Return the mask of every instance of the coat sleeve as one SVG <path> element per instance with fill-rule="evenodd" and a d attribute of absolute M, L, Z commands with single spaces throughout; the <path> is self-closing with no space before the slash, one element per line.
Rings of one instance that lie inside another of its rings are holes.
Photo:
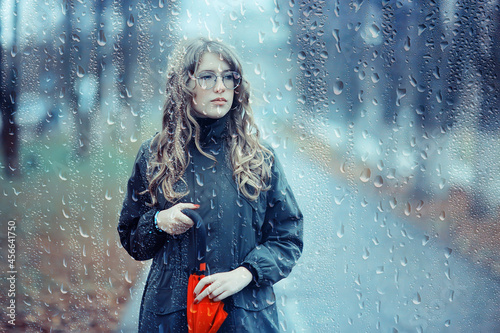
<path fill-rule="evenodd" d="M 150 207 L 145 204 L 152 201 L 149 193 L 140 195 L 148 186 L 146 174 L 148 159 L 149 145 L 150 139 L 142 144 L 135 161 L 132 172 L 127 184 L 127 189 L 119 219 L 118 227 L 118 231 L 121 243 L 128 253 L 136 260 L 147 260 L 153 258 L 158 251 L 163 245 L 167 239 L 168 234 L 159 232 L 154 225 L 154 217 L 159 208 L 155 207 Z"/>
<path fill-rule="evenodd" d="M 264 223 L 261 229 L 262 237 L 262 241 L 245 258 L 244 263 L 252 266 L 257 274 L 254 278 L 257 284 L 273 284 L 288 276 L 294 266 L 302 253 L 303 243 L 303 216 L 298 206 L 290 187 L 287 182 L 281 165 L 275 155 L 272 169 L 271 188 L 267 193 L 267 206 Z"/>

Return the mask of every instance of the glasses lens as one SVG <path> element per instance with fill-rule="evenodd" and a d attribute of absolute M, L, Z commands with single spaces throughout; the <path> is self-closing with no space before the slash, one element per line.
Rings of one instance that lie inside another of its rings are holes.
<path fill-rule="evenodd" d="M 227 72 L 223 74 L 223 82 L 226 88 L 229 89 L 234 89 L 238 87 L 241 81 L 241 77 L 239 73 L 231 71 L 232 72 Z"/>
<path fill-rule="evenodd" d="M 201 72 L 197 79 L 199 84 L 202 89 L 209 89 L 213 87 L 216 81 L 217 77 L 215 74 L 216 73 L 206 72 Z"/>

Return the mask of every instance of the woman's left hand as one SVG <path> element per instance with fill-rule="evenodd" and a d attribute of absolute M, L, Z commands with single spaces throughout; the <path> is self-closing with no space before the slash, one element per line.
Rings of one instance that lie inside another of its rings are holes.
<path fill-rule="evenodd" d="M 246 267 L 240 267 L 228 272 L 218 273 L 202 278 L 194 289 L 194 292 L 196 297 L 194 301 L 195 304 L 200 302 L 203 298 L 207 296 L 214 301 L 220 301 L 240 291 L 248 285 L 252 280 L 252 274 Z M 203 290 L 206 285 L 207 287 Z"/>

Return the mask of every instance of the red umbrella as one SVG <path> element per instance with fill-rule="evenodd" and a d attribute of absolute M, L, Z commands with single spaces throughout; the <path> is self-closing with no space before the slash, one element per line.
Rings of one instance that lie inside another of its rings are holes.
<path fill-rule="evenodd" d="M 193 210 L 185 209 L 181 211 L 193 220 L 196 227 L 193 231 L 197 251 L 196 266 L 189 278 L 187 297 L 187 319 L 189 332 L 196 333 L 213 333 L 217 332 L 227 316 L 227 312 L 223 308 L 225 304 L 221 301 L 215 302 L 207 297 L 203 298 L 198 304 L 194 304 L 194 290 L 199 281 L 205 276 L 207 272 L 205 260 L 206 250 L 206 230 L 200 215 Z"/>

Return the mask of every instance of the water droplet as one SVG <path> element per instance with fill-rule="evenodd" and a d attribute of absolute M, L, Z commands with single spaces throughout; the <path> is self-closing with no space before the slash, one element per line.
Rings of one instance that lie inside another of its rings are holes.
<path fill-rule="evenodd" d="M 379 188 L 383 186 L 383 180 L 382 176 L 379 175 L 375 177 L 374 184 L 375 187 Z"/>
<path fill-rule="evenodd" d="M 129 272 L 127 270 L 125 273 L 125 278 L 126 282 L 131 283 L 132 283 L 132 281 L 129 276 Z"/>
<path fill-rule="evenodd" d="M 260 75 L 262 73 L 261 66 L 260 64 L 256 64 L 254 68 L 254 72 L 256 75 Z"/>
<path fill-rule="evenodd" d="M 64 289 L 64 285 L 62 282 L 61 285 L 60 290 L 62 294 L 66 294 L 68 291 Z"/>
<path fill-rule="evenodd" d="M 340 164 L 340 169 L 341 173 L 346 173 L 346 161 L 343 161 L 341 165 Z"/>
<path fill-rule="evenodd" d="M 404 210 L 404 214 L 407 216 L 409 216 L 411 213 L 411 205 L 408 201 L 406 204 L 406 206 Z"/>
<path fill-rule="evenodd" d="M 341 196 L 334 196 L 334 200 L 337 205 L 340 205 L 345 198 L 345 194 Z"/>
<path fill-rule="evenodd" d="M 404 43 L 404 49 L 405 51 L 409 51 L 411 47 L 411 41 L 409 36 L 408 35 Z"/>
<path fill-rule="evenodd" d="M 110 194 L 108 189 L 107 188 L 105 195 L 105 199 L 109 201 L 112 200 L 112 195 Z"/>
<path fill-rule="evenodd" d="M 452 249 L 447 247 L 445 249 L 445 258 L 448 258 L 446 259 L 450 258 L 452 251 Z"/>
<path fill-rule="evenodd" d="M 287 91 L 291 91 L 293 88 L 293 86 L 292 79 L 290 79 L 286 82 L 285 87 L 285 88 Z"/>
<path fill-rule="evenodd" d="M 380 28 L 375 24 L 373 24 L 369 27 L 369 31 L 371 34 L 372 38 L 377 38 L 380 32 Z"/>
<path fill-rule="evenodd" d="M 355 283 L 360 286 L 361 285 L 361 281 L 360 276 L 358 273 L 356 280 L 355 278 Z"/>
<path fill-rule="evenodd" d="M 397 205 L 397 199 L 394 197 L 390 199 L 389 202 L 391 208 L 394 209 L 395 209 L 395 208 Z"/>
<path fill-rule="evenodd" d="M 265 35 L 265 33 L 261 31 L 260 31 L 258 35 L 259 41 L 260 44 L 264 43 Z"/>
<path fill-rule="evenodd" d="M 407 257 L 403 257 L 400 261 L 401 265 L 405 267 L 406 265 L 407 267 L 408 261 Z"/>
<path fill-rule="evenodd" d="M 397 91 L 397 96 L 396 105 L 399 106 L 401 105 L 401 99 L 406 96 L 406 89 L 402 88 L 398 88 Z"/>
<path fill-rule="evenodd" d="M 449 43 L 446 41 L 444 41 L 440 43 L 441 51 L 445 52 L 443 51 L 448 47 Z"/>
<path fill-rule="evenodd" d="M 342 92 L 344 87 L 344 83 L 340 80 L 338 80 L 334 83 L 333 87 L 333 91 L 335 95 L 340 95 Z"/>
<path fill-rule="evenodd" d="M 418 33 L 419 37 L 427 28 L 426 25 L 422 24 L 421 24 L 419 25 L 418 26 Z"/>
<path fill-rule="evenodd" d="M 364 254 L 363 252 L 362 258 L 365 260 L 367 260 L 370 255 L 370 252 L 369 251 L 365 246 L 364 250 Z"/>
<path fill-rule="evenodd" d="M 204 174 L 196 173 L 195 172 L 196 181 L 199 186 L 204 186 L 203 175 Z"/>
<path fill-rule="evenodd" d="M 413 303 L 417 305 L 421 303 L 421 297 L 419 293 L 417 292 L 412 301 L 413 301 Z"/>
<path fill-rule="evenodd" d="M 363 99 L 364 101 L 363 96 L 364 92 L 365 91 L 361 90 L 360 91 L 358 94 L 358 99 L 360 103 L 363 103 Z"/>
<path fill-rule="evenodd" d="M 85 70 L 79 65 L 77 67 L 77 73 L 76 73 L 78 77 L 82 78 L 85 74 Z"/>
<path fill-rule="evenodd" d="M 100 30 L 98 36 L 97 42 L 99 46 L 105 46 L 107 41 L 105 34 L 103 30 Z"/>
<path fill-rule="evenodd" d="M 337 236 L 338 238 L 342 238 L 344 236 L 345 230 L 344 226 L 345 225 L 341 224 L 337 232 Z"/>
<path fill-rule="evenodd" d="M 272 29 L 273 33 L 277 33 L 280 27 L 280 23 L 276 20 L 274 18 L 270 18 L 270 19 L 272 23 Z"/>
<path fill-rule="evenodd" d="M 360 180 L 363 182 L 368 182 L 370 180 L 371 176 L 371 170 L 369 168 L 365 168 L 362 172 L 360 176 Z"/>
<path fill-rule="evenodd" d="M 136 132 L 134 131 L 131 136 L 130 138 L 130 142 L 134 143 L 137 142 L 138 139 L 137 138 Z"/>
<path fill-rule="evenodd" d="M 135 20 L 133 14 L 131 13 L 127 21 L 127 26 L 130 27 L 134 26 L 135 22 Z"/>
<path fill-rule="evenodd" d="M 11 49 L 11 55 L 13 58 L 16 57 L 16 56 L 18 52 L 18 50 L 17 45 L 13 45 Z"/>
<path fill-rule="evenodd" d="M 433 71 L 433 74 L 436 79 L 440 79 L 440 70 L 438 66 L 436 66 Z"/>
<path fill-rule="evenodd" d="M 88 238 L 89 236 L 88 234 L 84 233 L 80 225 L 79 227 L 79 231 L 81 236 L 85 238 Z"/>
<path fill-rule="evenodd" d="M 66 181 L 67 179 L 67 177 L 63 175 L 63 171 L 61 170 L 59 173 L 59 177 L 62 181 Z"/>

